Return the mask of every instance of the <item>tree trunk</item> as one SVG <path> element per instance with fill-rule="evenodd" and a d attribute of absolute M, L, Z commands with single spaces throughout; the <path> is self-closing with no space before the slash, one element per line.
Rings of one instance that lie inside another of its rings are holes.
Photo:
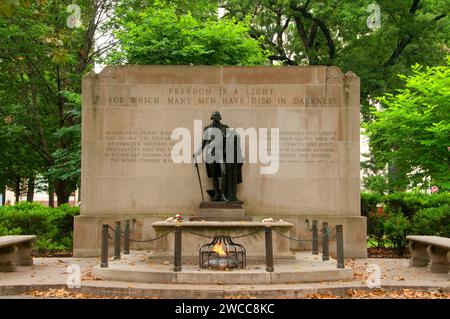
<path fill-rule="evenodd" d="M 54 187 L 53 182 L 49 182 L 48 187 L 48 191 L 49 199 L 48 203 L 49 207 L 53 208 L 55 207 L 54 200 Z"/>
<path fill-rule="evenodd" d="M 6 202 L 6 186 L 3 186 L 1 190 L 2 194 L 2 201 L 1 205 L 4 206 L 5 206 Z"/>
<path fill-rule="evenodd" d="M 32 203 L 34 200 L 35 182 L 35 178 L 36 177 L 32 176 L 28 179 L 27 196 L 27 202 L 28 202 Z"/>
<path fill-rule="evenodd" d="M 15 189 L 14 194 L 15 192 L 15 204 L 18 204 L 20 201 L 20 195 L 21 191 L 20 186 L 20 177 L 16 177 Z"/>
<path fill-rule="evenodd" d="M 71 193 L 68 190 L 68 185 L 66 181 L 55 181 L 55 192 L 57 196 L 57 202 L 58 206 L 62 205 L 63 204 L 68 203 L 69 199 Z"/>

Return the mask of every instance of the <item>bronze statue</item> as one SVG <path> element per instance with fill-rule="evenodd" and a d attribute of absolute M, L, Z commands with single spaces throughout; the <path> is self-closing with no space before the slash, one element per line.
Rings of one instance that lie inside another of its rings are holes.
<path fill-rule="evenodd" d="M 238 201 L 236 196 L 237 190 L 237 184 L 242 183 L 242 168 L 243 159 L 240 147 L 240 141 L 239 136 L 234 130 L 230 130 L 228 126 L 220 122 L 222 118 L 219 112 L 215 111 L 211 116 L 212 123 L 205 127 L 203 137 L 202 148 L 193 154 L 194 158 L 201 154 L 205 148 L 205 159 L 207 176 L 213 179 L 213 190 L 206 190 L 210 196 L 212 201 Z M 222 180 L 220 184 L 220 177 Z"/>
<path fill-rule="evenodd" d="M 227 201 L 240 202 L 237 196 L 237 185 L 242 183 L 242 167 L 244 159 L 241 152 L 240 143 L 240 136 L 233 130 L 228 130 L 225 139 L 225 177 L 222 184 L 223 185 L 222 190 L 223 195 Z"/>

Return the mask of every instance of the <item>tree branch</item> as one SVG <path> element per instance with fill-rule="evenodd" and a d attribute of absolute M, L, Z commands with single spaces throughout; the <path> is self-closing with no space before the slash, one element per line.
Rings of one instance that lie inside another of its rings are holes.
<path fill-rule="evenodd" d="M 443 13 L 439 15 L 432 19 L 432 21 L 438 21 L 443 18 L 446 17 L 447 13 Z"/>
<path fill-rule="evenodd" d="M 312 48 L 313 46 L 314 48 L 314 44 L 316 37 L 318 29 L 318 25 L 315 21 L 311 26 L 309 32 L 308 47 Z"/>
<path fill-rule="evenodd" d="M 313 46 L 317 33 L 317 26 L 321 30 L 325 38 L 327 44 L 328 50 L 328 54 L 329 60 L 333 60 L 335 58 L 336 52 L 334 41 L 329 30 L 324 21 L 314 16 L 308 11 L 307 6 L 309 5 L 309 1 L 303 6 L 297 7 L 294 1 L 290 1 L 290 7 L 292 11 L 293 9 L 294 20 L 296 23 L 298 31 L 301 38 L 303 44 L 307 52 L 308 57 L 310 60 L 310 64 L 314 64 L 318 63 L 319 57 L 314 60 L 311 59 L 310 55 L 311 50 L 313 50 Z M 310 31 L 310 37 L 308 37 L 304 28 L 303 22 L 300 17 L 300 15 L 310 20 L 314 23 Z M 300 22 L 300 26 L 298 23 L 296 22 Z"/>
<path fill-rule="evenodd" d="M 298 65 L 298 63 L 293 60 L 292 60 L 285 55 L 272 55 L 268 57 L 268 58 L 273 61 L 280 61 L 284 62 L 288 65 L 294 66 L 292 65 Z"/>
<path fill-rule="evenodd" d="M 413 36 L 409 34 L 407 34 L 397 41 L 397 44 L 394 50 L 389 58 L 383 65 L 383 67 L 388 67 L 393 65 L 399 60 L 400 56 L 405 48 L 412 42 Z M 410 14 L 413 15 L 416 13 L 419 8 L 420 0 L 413 0 L 412 4 L 409 11 Z M 439 20 L 443 18 L 448 14 L 444 13 L 437 16 L 430 21 L 430 22 L 434 22 Z"/>
<path fill-rule="evenodd" d="M 415 14 L 415 13 L 417 10 L 419 6 L 420 0 L 413 0 L 412 4 L 410 8 L 410 11 L 409 11 L 411 15 Z"/>

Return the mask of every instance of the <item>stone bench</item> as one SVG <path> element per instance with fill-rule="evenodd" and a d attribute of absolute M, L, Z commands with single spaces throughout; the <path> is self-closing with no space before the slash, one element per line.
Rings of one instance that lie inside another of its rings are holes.
<path fill-rule="evenodd" d="M 415 267 L 422 267 L 427 266 L 431 272 L 440 273 L 447 273 L 450 269 L 450 238 L 434 236 L 406 236 L 407 240 L 409 240 L 408 248 L 411 255 L 410 262 L 410 266 Z"/>
<path fill-rule="evenodd" d="M 29 266 L 33 265 L 33 260 L 31 255 L 33 244 L 36 239 L 36 235 L 14 235 L 10 236 L 0 236 L 0 272 L 12 272 L 16 271 L 16 266 Z"/>

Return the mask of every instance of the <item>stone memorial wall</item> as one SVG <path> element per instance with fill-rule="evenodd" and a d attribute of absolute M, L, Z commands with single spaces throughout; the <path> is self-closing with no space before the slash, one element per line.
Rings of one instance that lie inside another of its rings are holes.
<path fill-rule="evenodd" d="M 180 141 L 170 139 L 174 129 L 184 128 L 192 134 L 188 159 L 194 151 L 194 134 L 202 133 L 203 127 L 209 124 L 212 111 L 218 110 L 222 115 L 222 122 L 233 128 L 242 128 L 249 136 L 243 136 L 246 162 L 243 167 L 243 184 L 238 185 L 238 197 L 244 201 L 246 213 L 258 220 L 269 217 L 288 221 L 296 225 L 291 233 L 294 237 L 311 238 L 304 219 L 326 221 L 331 225 L 343 223 L 346 257 L 366 257 L 366 221 L 360 216 L 359 119 L 359 78 L 350 72 L 344 75 L 337 67 L 221 67 L 199 66 L 122 66 L 105 68 L 100 74 L 90 73 L 83 80 L 82 183 L 81 215 L 75 220 L 74 251 L 75 256 L 94 256 L 100 253 L 101 224 L 135 218 L 134 238 L 144 240 L 154 236 L 151 223 L 178 213 L 189 217 L 202 202 L 195 166 L 191 163 L 174 163 L 171 156 L 172 147 Z M 264 141 L 264 128 L 268 133 L 268 142 L 276 127 L 279 131 L 278 143 L 265 143 L 268 155 L 275 146 L 279 148 L 279 165 L 262 161 L 260 144 L 253 141 Z M 211 188 L 211 182 L 206 176 L 204 164 L 199 165 L 204 190 Z M 261 168 L 275 167 L 275 174 L 262 174 Z M 152 248 L 151 244 L 135 244 L 133 248 Z M 252 135 L 249 128 L 255 128 L 256 136 Z"/>

